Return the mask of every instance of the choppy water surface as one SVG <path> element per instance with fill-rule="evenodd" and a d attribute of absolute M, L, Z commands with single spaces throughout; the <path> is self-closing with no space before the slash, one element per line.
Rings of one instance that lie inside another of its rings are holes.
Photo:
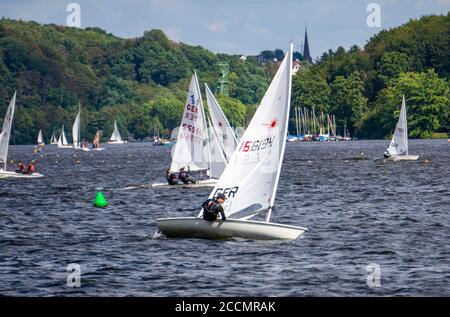
<path fill-rule="evenodd" d="M 379 157 L 387 146 L 388 141 L 369 141 L 330 143 L 288 143 L 272 221 L 306 227 L 311 230 L 295 241 L 267 242 L 243 240 L 213 241 L 194 239 L 152 239 L 158 217 L 195 215 L 211 189 L 150 190 L 145 188 L 120 190 L 127 187 L 164 180 L 163 173 L 170 161 L 170 147 L 153 147 L 149 142 L 107 147 L 105 151 L 93 153 L 57 149 L 53 146 L 44 147 L 45 157 L 37 159 L 37 169 L 47 176 L 41 180 L 0 180 L 0 295 L 28 296 L 248 296 L 441 295 L 450 296 L 450 144 L 445 140 L 427 141 L 411 140 L 410 154 L 423 154 L 419 162 L 401 162 L 377 163 L 371 160 L 354 160 L 363 152 L 367 158 Z M 81 265 L 81 288 L 66 287 L 67 266 L 70 262 Z M 10 146 L 10 159 L 32 159 L 34 155 L 32 146 Z M 103 191 L 110 205 L 107 209 L 94 209 L 92 202 L 98 189 Z M 367 278 L 378 264 L 381 270 L 380 287 L 369 288 Z"/>

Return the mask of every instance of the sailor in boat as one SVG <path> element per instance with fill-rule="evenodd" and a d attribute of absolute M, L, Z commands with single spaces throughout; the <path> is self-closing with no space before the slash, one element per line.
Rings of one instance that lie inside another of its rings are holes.
<path fill-rule="evenodd" d="M 26 171 L 25 170 L 25 174 L 30 174 L 30 175 L 34 173 L 35 172 L 34 159 L 32 162 L 31 160 Z"/>
<path fill-rule="evenodd" d="M 16 173 L 23 173 L 21 174 L 25 173 L 26 169 L 25 165 L 21 162 L 23 161 L 19 161 L 18 166 L 17 170 L 16 168 Z"/>
<path fill-rule="evenodd" d="M 176 174 L 170 169 L 169 168 L 166 172 L 166 178 L 169 185 L 177 185 L 178 183 Z"/>
<path fill-rule="evenodd" d="M 82 143 L 82 148 L 88 149 L 86 148 L 88 148 L 88 144 L 89 144 L 84 138 L 82 142 L 81 145 Z"/>
<path fill-rule="evenodd" d="M 387 150 L 384 152 L 384 158 L 390 158 L 391 156 L 390 152 Z"/>
<path fill-rule="evenodd" d="M 183 167 L 180 170 L 178 177 L 183 183 L 187 185 L 187 184 L 191 183 L 195 184 L 196 182 L 196 180 L 192 177 L 189 175 L 189 171 L 187 168 Z"/>
<path fill-rule="evenodd" d="M 222 205 L 225 201 L 226 197 L 223 193 L 219 193 L 215 198 L 206 200 L 202 205 L 203 211 L 203 219 L 207 221 L 213 221 L 217 220 L 218 215 L 220 212 L 222 221 L 225 221 L 226 219 L 225 213 Z"/>

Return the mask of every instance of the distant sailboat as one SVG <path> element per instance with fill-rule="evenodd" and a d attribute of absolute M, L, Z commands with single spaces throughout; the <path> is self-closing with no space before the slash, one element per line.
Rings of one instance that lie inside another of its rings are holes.
<path fill-rule="evenodd" d="M 8 155 L 10 135 L 11 135 L 11 130 L 14 114 L 16 98 L 16 91 L 11 100 L 6 113 L 5 117 L 3 121 L 3 126 L 0 135 L 0 163 L 4 164 L 3 168 L 0 168 L 0 178 L 40 178 L 44 176 L 40 173 L 26 174 L 18 173 L 6 170 L 7 166 Z"/>
<path fill-rule="evenodd" d="M 55 135 L 55 129 L 53 129 L 53 132 L 51 138 L 50 144 L 58 144 L 58 142 Z"/>
<path fill-rule="evenodd" d="M 122 139 L 118 129 L 116 119 L 114 122 L 114 130 L 109 141 L 108 140 L 107 144 L 123 144 L 128 142 L 123 140 Z"/>
<path fill-rule="evenodd" d="M 80 118 L 81 114 L 81 105 L 79 105 L 79 110 L 75 120 L 72 128 L 73 148 L 77 149 L 81 149 L 81 140 L 80 136 L 81 124 Z"/>
<path fill-rule="evenodd" d="M 407 121 L 406 106 L 405 97 L 403 94 L 402 104 L 399 119 L 397 123 L 395 131 L 389 146 L 385 152 L 384 156 L 390 160 L 398 161 L 401 160 L 413 161 L 418 159 L 420 157 L 417 155 L 409 155 L 408 146 L 408 136 Z"/>
<path fill-rule="evenodd" d="M 43 140 L 42 130 L 39 130 L 38 134 L 37 143 L 39 145 L 43 145 L 46 143 Z"/>
<path fill-rule="evenodd" d="M 306 228 L 278 224 L 269 222 L 278 184 L 285 149 L 291 94 L 291 81 L 293 45 L 291 43 L 289 51 L 279 68 L 250 123 L 245 131 L 226 168 L 209 197 L 213 198 L 219 193 L 226 195 L 227 199 L 223 207 L 226 215 L 226 220 L 207 221 L 202 218 L 203 209 L 197 217 L 188 217 L 156 219 L 157 226 L 162 233 L 168 237 L 182 237 L 216 239 L 235 238 L 258 239 L 295 239 L 306 231 Z M 265 215 L 265 222 L 248 220 L 258 214 Z"/>
<path fill-rule="evenodd" d="M 62 125 L 61 133 L 58 139 L 57 144 L 58 148 L 68 149 L 74 148 L 68 144 L 65 134 L 64 129 L 64 125 Z"/>

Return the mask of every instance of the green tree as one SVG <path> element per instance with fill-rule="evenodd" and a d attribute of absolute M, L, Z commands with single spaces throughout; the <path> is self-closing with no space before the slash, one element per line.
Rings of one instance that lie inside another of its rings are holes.
<path fill-rule="evenodd" d="M 336 116 L 336 123 L 339 127 L 343 128 L 346 123 L 351 134 L 354 134 L 355 130 L 359 127 L 360 121 L 366 110 L 367 100 L 363 94 L 364 89 L 362 81 L 358 72 L 355 72 L 347 78 L 338 75 L 331 85 L 331 101 L 330 99 L 331 110 Z"/>

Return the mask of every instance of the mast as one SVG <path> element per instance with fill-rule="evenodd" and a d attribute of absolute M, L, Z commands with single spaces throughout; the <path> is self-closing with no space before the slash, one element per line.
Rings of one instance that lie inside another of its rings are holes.
<path fill-rule="evenodd" d="M 208 152 L 209 166 L 209 176 L 211 180 L 212 163 L 211 158 L 210 143 L 208 127 L 206 123 L 206 118 L 203 104 L 202 99 L 200 88 L 197 75 L 195 69 L 194 72 L 196 83 L 197 92 L 198 92 L 200 106 L 202 110 L 202 114 L 203 126 L 207 130 L 203 132 L 206 134 L 207 150 Z M 203 158 L 203 154 L 202 152 L 202 156 Z"/>

